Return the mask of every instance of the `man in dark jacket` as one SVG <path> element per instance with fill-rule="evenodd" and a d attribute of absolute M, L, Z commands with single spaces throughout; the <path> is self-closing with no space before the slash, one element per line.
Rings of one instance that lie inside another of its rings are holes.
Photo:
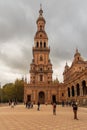
<path fill-rule="evenodd" d="M 39 111 L 40 109 L 40 103 L 39 100 L 37 104 L 38 106 L 37 110 Z"/>
<path fill-rule="evenodd" d="M 75 101 L 72 105 L 74 114 L 74 119 L 77 119 L 78 121 L 77 114 L 78 107 L 76 102 Z"/>

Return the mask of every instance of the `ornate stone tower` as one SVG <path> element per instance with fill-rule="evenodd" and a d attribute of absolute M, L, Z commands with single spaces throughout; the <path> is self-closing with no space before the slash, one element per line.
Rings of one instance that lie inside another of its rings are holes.
<path fill-rule="evenodd" d="M 62 92 L 62 88 L 61 91 L 61 93 L 59 93 L 59 82 L 55 82 L 55 84 L 52 80 L 52 75 L 53 73 L 52 66 L 49 55 L 50 55 L 50 49 L 48 45 L 48 37 L 45 31 L 45 26 L 46 22 L 43 16 L 43 12 L 42 7 L 40 7 L 39 14 L 39 16 L 36 22 L 37 26 L 37 30 L 34 39 L 34 45 L 32 49 L 33 55 L 32 63 L 30 65 L 30 82 L 29 84 L 25 83 L 24 88 L 24 102 L 30 102 L 37 103 L 38 101 L 43 104 L 46 103 L 58 102 Z"/>
<path fill-rule="evenodd" d="M 43 12 L 42 7 L 40 7 L 39 14 L 39 16 L 36 22 L 37 26 L 37 31 L 34 38 L 34 47 L 32 49 L 33 53 L 33 57 L 32 62 L 30 65 L 30 83 L 33 84 L 48 84 L 52 83 L 52 73 L 53 73 L 52 69 L 52 65 L 50 61 L 49 55 L 50 51 L 50 48 L 48 46 L 48 39 L 47 35 L 45 31 L 45 24 L 46 22 L 43 16 Z"/>

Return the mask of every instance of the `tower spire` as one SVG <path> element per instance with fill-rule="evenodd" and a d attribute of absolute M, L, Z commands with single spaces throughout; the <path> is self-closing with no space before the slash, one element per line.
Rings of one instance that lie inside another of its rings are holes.
<path fill-rule="evenodd" d="M 39 13 L 41 17 L 43 13 L 42 7 L 42 4 L 40 4 L 40 8 Z"/>
<path fill-rule="evenodd" d="M 76 53 L 78 53 L 78 48 L 76 48 Z"/>
<path fill-rule="evenodd" d="M 40 11 L 42 8 L 42 4 L 40 2 Z"/>

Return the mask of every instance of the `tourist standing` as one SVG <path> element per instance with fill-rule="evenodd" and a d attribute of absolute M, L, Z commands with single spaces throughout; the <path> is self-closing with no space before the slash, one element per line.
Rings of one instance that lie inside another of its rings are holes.
<path fill-rule="evenodd" d="M 78 120 L 77 116 L 77 112 L 78 108 L 76 101 L 75 103 L 74 101 L 72 105 L 74 114 L 74 119 Z"/>
<path fill-rule="evenodd" d="M 56 115 L 56 103 L 53 103 L 53 115 Z"/>
<path fill-rule="evenodd" d="M 40 103 L 39 100 L 37 104 L 38 106 L 37 110 L 39 111 L 40 109 Z"/>

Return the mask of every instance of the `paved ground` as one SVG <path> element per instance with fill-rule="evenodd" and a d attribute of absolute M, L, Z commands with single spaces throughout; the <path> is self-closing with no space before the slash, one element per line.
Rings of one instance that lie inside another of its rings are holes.
<path fill-rule="evenodd" d="M 48 106 L 43 105 L 41 106 L 41 110 L 39 111 L 37 111 L 37 106 L 33 106 L 35 107 L 32 109 L 26 109 L 24 105 L 19 105 L 12 108 L 8 106 L 2 107 L 0 107 L 0 130 L 87 130 L 87 108 L 79 108 L 78 112 L 78 116 L 79 120 L 74 120 L 73 118 L 73 114 L 72 107 L 67 107 L 57 106 L 57 114 L 55 115 L 52 114 L 52 106 L 50 105 L 46 105 Z"/>

